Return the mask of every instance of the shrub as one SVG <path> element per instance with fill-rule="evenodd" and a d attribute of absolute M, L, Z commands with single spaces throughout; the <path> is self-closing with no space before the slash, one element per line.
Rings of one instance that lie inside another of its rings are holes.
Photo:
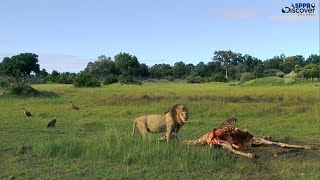
<path fill-rule="evenodd" d="M 10 95 L 27 96 L 37 96 L 41 93 L 40 92 L 33 88 L 28 84 L 26 83 L 16 83 L 12 85 L 7 89 L 10 91 L 8 91 Z"/>
<path fill-rule="evenodd" d="M 210 78 L 210 81 L 219 82 L 227 82 L 227 81 L 226 77 L 222 74 L 214 74 L 216 75 L 212 75 Z"/>
<path fill-rule="evenodd" d="M 82 72 L 80 73 L 76 76 L 76 77 L 74 81 L 74 86 L 77 87 L 100 87 L 100 83 L 95 77 L 90 74 L 86 72 Z"/>
<path fill-rule="evenodd" d="M 129 75 L 119 75 L 118 78 L 118 82 L 122 84 L 140 84 L 138 85 L 142 84 L 141 82 L 134 79 L 133 76 Z"/>
<path fill-rule="evenodd" d="M 240 82 L 243 82 L 252 80 L 256 78 L 254 74 L 253 73 L 249 73 L 248 72 L 244 73 L 241 73 L 240 78 Z"/>
<path fill-rule="evenodd" d="M 104 79 L 103 84 L 107 85 L 115 83 L 119 82 L 118 81 L 117 77 L 114 75 L 110 75 L 108 76 Z"/>
<path fill-rule="evenodd" d="M 277 73 L 282 71 L 278 70 L 279 69 L 268 69 L 264 71 L 263 74 L 264 77 L 269 77 L 276 76 Z"/>
<path fill-rule="evenodd" d="M 204 78 L 200 76 L 194 76 L 196 77 L 191 76 L 186 79 L 187 81 L 187 83 L 203 83 L 204 82 Z"/>
<path fill-rule="evenodd" d="M 284 77 L 285 73 L 283 72 L 277 72 L 276 75 L 277 77 L 282 78 Z"/>
<path fill-rule="evenodd" d="M 169 81 L 174 81 L 174 77 L 173 77 L 169 75 L 164 78 Z"/>
<path fill-rule="evenodd" d="M 319 78 L 320 76 L 320 66 L 315 64 L 307 64 L 306 66 L 302 68 L 302 70 L 298 73 L 304 78 Z"/>
<path fill-rule="evenodd" d="M 291 72 L 290 73 L 285 75 L 284 78 L 295 79 L 299 78 L 299 74 L 293 71 Z"/>
<path fill-rule="evenodd" d="M 8 88 L 10 85 L 15 83 L 16 81 L 14 77 L 8 76 L 0 76 L 0 87 L 4 88 Z"/>

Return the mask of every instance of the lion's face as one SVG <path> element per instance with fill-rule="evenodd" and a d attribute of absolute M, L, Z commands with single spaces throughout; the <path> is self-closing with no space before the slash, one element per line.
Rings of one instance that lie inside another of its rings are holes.
<path fill-rule="evenodd" d="M 186 123 L 188 120 L 188 111 L 186 107 L 182 105 L 178 106 L 176 109 L 176 113 L 179 119 L 184 123 Z"/>

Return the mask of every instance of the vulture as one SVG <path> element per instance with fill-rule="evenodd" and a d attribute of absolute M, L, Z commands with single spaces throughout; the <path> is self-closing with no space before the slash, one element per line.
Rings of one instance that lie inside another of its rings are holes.
<path fill-rule="evenodd" d="M 53 119 L 53 120 L 50 121 L 47 127 L 48 128 L 54 128 L 57 121 L 55 116 Z"/>
<path fill-rule="evenodd" d="M 26 117 L 30 117 L 31 115 L 31 113 L 24 108 L 22 108 L 23 112 L 24 113 Z"/>
<path fill-rule="evenodd" d="M 75 110 L 79 110 L 79 107 L 78 107 L 71 102 L 72 108 Z"/>

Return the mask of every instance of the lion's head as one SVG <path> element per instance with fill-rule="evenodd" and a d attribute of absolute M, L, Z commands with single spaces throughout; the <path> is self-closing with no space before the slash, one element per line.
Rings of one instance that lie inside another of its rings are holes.
<path fill-rule="evenodd" d="M 176 104 L 175 107 L 174 105 L 170 111 L 172 116 L 178 124 L 183 124 L 187 122 L 188 120 L 188 108 L 184 105 L 180 104 Z"/>

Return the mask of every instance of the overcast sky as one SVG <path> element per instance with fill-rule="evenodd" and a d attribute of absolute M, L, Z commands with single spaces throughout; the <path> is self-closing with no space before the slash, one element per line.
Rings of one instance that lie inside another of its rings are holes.
<path fill-rule="evenodd" d="M 202 61 L 206 63 L 210 61 L 215 50 L 231 50 L 239 53 L 252 55 L 262 60 L 284 53 L 288 55 L 302 55 L 306 57 L 312 54 L 319 54 L 319 1 L 311 0 L 303 1 L 317 4 L 314 16 L 299 16 L 295 14 L 282 14 L 282 8 L 301 1 L 281 0 L 228 0 L 224 1 L 208 0 L 163 0 L 159 1 L 141 0 L 45 0 L 6 0 L 0 2 L 0 61 L 5 57 L 27 52 L 35 53 L 39 55 L 40 68 L 45 68 L 49 73 L 53 70 L 77 72 L 84 69 L 89 61 L 95 61 L 100 54 L 112 57 L 120 52 L 126 52 L 136 56 L 140 63 L 145 63 L 149 66 L 161 63 L 167 63 L 172 65 L 176 62 L 181 61 L 195 65 Z"/>

